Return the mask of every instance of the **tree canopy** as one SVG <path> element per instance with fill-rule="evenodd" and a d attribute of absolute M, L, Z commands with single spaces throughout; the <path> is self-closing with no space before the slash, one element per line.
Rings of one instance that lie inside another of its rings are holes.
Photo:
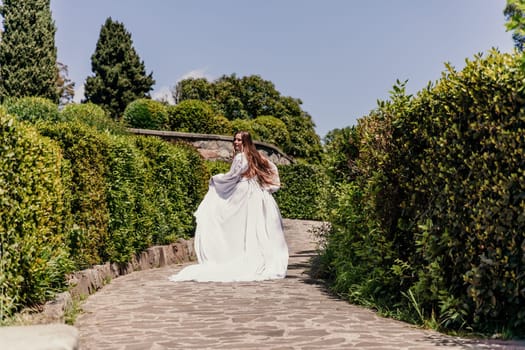
<path fill-rule="evenodd" d="M 319 136 L 315 132 L 315 125 L 310 115 L 301 108 L 302 100 L 281 95 L 272 82 L 263 79 L 257 75 L 247 76 L 240 78 L 232 74 L 223 76 L 211 83 L 202 78 L 196 79 L 191 78 L 180 81 L 176 86 L 173 92 L 173 97 L 177 103 L 191 99 L 195 99 L 207 102 L 214 110 L 216 114 L 224 115 L 228 120 L 252 120 L 262 116 L 271 116 L 283 121 L 290 136 L 290 142 L 283 150 L 294 157 L 312 160 L 319 160 L 322 149 Z"/>
<path fill-rule="evenodd" d="M 58 69 L 57 64 L 57 51 L 54 38 L 56 29 L 50 10 L 50 0 L 4 0 L 0 10 L 3 20 L 4 29 L 0 43 L 0 98 L 32 96 L 46 98 L 58 103 L 59 93 L 57 86 Z"/>
<path fill-rule="evenodd" d="M 150 98 L 149 94 L 155 82 L 151 73 L 146 74 L 144 62 L 139 57 L 133 46 L 131 35 L 121 22 L 113 21 L 110 16 L 101 28 L 95 51 L 91 58 L 91 64 L 94 75 L 87 78 L 85 85 L 85 101 L 100 105 L 108 111 L 113 118 L 120 118 L 127 105 L 138 98 Z"/>
<path fill-rule="evenodd" d="M 507 0 L 506 6 L 504 10 L 504 14 L 507 20 L 506 27 L 508 31 L 514 31 L 512 36 L 515 43 L 516 48 L 521 52 L 523 51 L 525 42 L 525 0 Z"/>

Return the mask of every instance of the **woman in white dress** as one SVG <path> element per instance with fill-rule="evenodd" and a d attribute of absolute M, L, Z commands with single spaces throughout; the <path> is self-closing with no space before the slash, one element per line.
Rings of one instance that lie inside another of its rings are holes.
<path fill-rule="evenodd" d="M 208 191 L 195 213 L 196 220 L 195 249 L 199 264 L 189 266 L 168 278 L 172 281 L 186 281 L 191 280 L 203 282 L 208 281 L 228 282 L 239 281 L 252 281 L 285 278 L 288 262 L 288 248 L 284 238 L 282 220 L 278 206 L 271 194 L 280 188 L 280 182 L 277 167 L 257 151 L 248 132 L 242 131 L 236 133 L 233 140 L 235 154 L 230 170 L 226 173 L 212 176 Z"/>

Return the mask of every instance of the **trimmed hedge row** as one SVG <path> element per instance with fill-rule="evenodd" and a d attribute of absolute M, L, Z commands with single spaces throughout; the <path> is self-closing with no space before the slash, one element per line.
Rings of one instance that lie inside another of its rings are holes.
<path fill-rule="evenodd" d="M 176 131 L 209 134 L 223 134 L 230 135 L 232 132 L 232 128 L 230 122 L 223 115 L 216 115 L 211 107 L 205 102 L 198 100 L 185 100 L 176 105 L 172 105 L 167 107 L 170 129 Z"/>
<path fill-rule="evenodd" d="M 319 220 L 326 220 L 328 212 L 326 204 L 329 193 L 329 181 L 323 168 L 316 165 L 299 163 L 290 165 L 278 165 L 280 175 L 281 185 L 281 189 L 275 193 L 275 198 L 279 206 L 283 217 L 294 219 Z"/>
<path fill-rule="evenodd" d="M 92 117 L 93 106 L 84 105 L 63 109 L 65 122 L 49 122 L 35 114 L 34 126 L 29 126 L 3 114 L 1 118 L 3 146 L 0 152 L 0 186 L 2 205 L 0 209 L 2 248 L 1 260 L 3 273 L 0 282 L 2 290 L 1 315 L 6 316 L 24 306 L 41 302 L 57 289 L 63 287 L 66 272 L 106 261 L 127 262 L 131 256 L 154 244 L 165 244 L 192 234 L 194 229 L 193 214 L 207 187 L 209 173 L 200 154 L 191 146 L 184 144 L 171 144 L 156 138 L 146 138 L 123 134 L 113 134 L 103 125 L 111 125 L 100 116 Z"/>
<path fill-rule="evenodd" d="M 68 191 L 69 179 L 61 173 L 67 166 L 60 149 L 56 143 L 40 135 L 33 127 L 17 121 L 5 113 L 3 107 L 0 111 L 0 263 L 0 315 L 6 316 L 21 305 L 31 305 L 41 303 L 65 284 L 64 276 L 71 268 L 67 247 L 69 218 L 68 207 Z"/>
<path fill-rule="evenodd" d="M 384 311 L 402 310 L 398 316 L 438 328 L 454 329 L 465 328 L 477 331 L 523 333 L 525 322 L 525 97 L 523 86 L 525 75 L 520 68 L 520 57 L 493 51 L 485 58 L 478 56 L 458 72 L 450 66 L 439 82 L 422 91 L 415 97 L 406 95 L 403 84 L 395 86 L 390 101 L 381 103 L 376 111 L 358 122 L 359 151 L 356 162 L 359 171 L 353 182 L 343 186 L 338 198 L 338 209 L 332 218 L 333 230 L 328 236 L 323 256 L 325 274 L 331 279 L 334 290 L 357 302 L 374 306 Z"/>
<path fill-rule="evenodd" d="M 109 172 L 108 163 L 109 156 L 108 152 L 110 143 L 108 135 L 98 132 L 94 129 L 79 122 L 71 122 L 67 123 L 38 123 L 40 133 L 56 141 L 63 151 L 63 155 L 69 164 L 69 175 L 70 180 L 69 188 L 71 193 L 70 204 L 70 211 L 73 218 L 73 223 L 69 233 L 69 246 L 71 255 L 80 269 L 91 265 L 100 263 L 109 257 L 104 253 L 104 246 L 108 239 L 108 231 L 110 216 L 108 205 L 106 176 Z"/>
<path fill-rule="evenodd" d="M 523 88 L 525 74 L 520 68 L 520 58 L 493 52 L 486 58 L 476 57 L 475 61 L 469 61 L 461 73 L 449 68 L 447 79 L 443 79 L 431 90 L 423 91 L 397 127 L 406 130 L 399 135 L 397 143 L 402 151 L 420 148 L 419 141 L 423 141 L 424 149 L 417 156 L 405 160 L 414 170 L 409 174 L 414 176 L 403 190 L 415 194 L 410 198 L 405 198 L 400 204 L 412 214 L 410 219 L 400 217 L 404 224 L 417 224 L 415 232 L 416 249 L 419 258 L 417 272 L 419 276 L 412 289 L 426 309 L 437 309 L 446 326 L 457 327 L 468 325 L 480 330 L 504 328 L 525 334 L 525 96 Z M 408 129 L 404 126 L 420 123 L 426 128 Z M 422 203 L 432 203 L 430 208 Z"/>

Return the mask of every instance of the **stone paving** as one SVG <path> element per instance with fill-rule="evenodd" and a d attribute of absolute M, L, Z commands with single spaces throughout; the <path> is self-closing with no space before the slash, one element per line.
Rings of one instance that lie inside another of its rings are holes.
<path fill-rule="evenodd" d="M 315 255 L 315 245 L 308 229 L 320 223 L 309 221 L 285 220 L 285 231 L 290 250 L 290 261 L 288 275 L 286 279 L 260 282 L 222 283 L 170 282 L 167 277 L 181 269 L 181 264 L 132 273 L 118 278 L 90 297 L 83 304 L 83 313 L 79 316 L 75 325 L 80 333 L 80 348 L 97 350 L 114 349 L 124 350 L 145 349 L 157 350 L 168 349 L 329 349 L 454 349 L 525 349 L 525 343 L 455 338 L 419 328 L 397 321 L 380 317 L 370 310 L 349 304 L 330 295 L 321 284 L 310 278 L 306 271 L 311 257 Z"/>

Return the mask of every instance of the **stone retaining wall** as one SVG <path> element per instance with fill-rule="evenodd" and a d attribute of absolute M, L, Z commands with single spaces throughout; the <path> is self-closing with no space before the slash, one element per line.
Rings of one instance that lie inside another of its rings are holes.
<path fill-rule="evenodd" d="M 204 158 L 210 160 L 221 160 L 230 162 L 233 154 L 233 149 L 232 136 L 176 132 L 170 131 L 151 130 L 130 128 L 129 131 L 137 135 L 154 136 L 164 139 L 170 142 L 179 142 L 181 141 L 189 143 L 196 147 L 197 149 Z M 288 165 L 294 163 L 294 159 L 287 155 L 274 145 L 258 141 L 254 141 L 256 148 L 274 163 L 280 165 Z"/>
<path fill-rule="evenodd" d="M 161 267 L 167 265 L 184 263 L 196 260 L 193 242 L 193 238 L 188 240 L 180 239 L 176 242 L 168 245 L 150 247 L 141 253 L 136 255 L 127 263 L 120 264 L 116 263 L 108 263 L 72 273 L 67 280 L 70 287 L 68 291 L 60 294 L 53 300 L 46 303 L 43 308 L 42 312 L 35 314 L 29 314 L 24 317 L 26 323 L 36 324 L 58 322 L 64 322 L 64 315 L 72 305 L 72 300 L 85 297 L 96 292 L 113 279 L 117 278 L 135 271 Z"/>
<path fill-rule="evenodd" d="M 95 292 L 111 280 L 120 276 L 128 274 L 134 271 L 151 269 L 173 264 L 183 263 L 196 260 L 196 257 L 193 245 L 193 239 L 187 240 L 180 239 L 175 243 L 162 246 L 154 246 L 147 249 L 141 253 L 135 256 L 127 263 L 120 264 L 116 263 L 108 263 L 101 265 L 97 265 L 92 268 L 76 272 L 70 275 L 68 282 L 70 286 L 69 292 L 74 297 L 86 296 Z"/>

